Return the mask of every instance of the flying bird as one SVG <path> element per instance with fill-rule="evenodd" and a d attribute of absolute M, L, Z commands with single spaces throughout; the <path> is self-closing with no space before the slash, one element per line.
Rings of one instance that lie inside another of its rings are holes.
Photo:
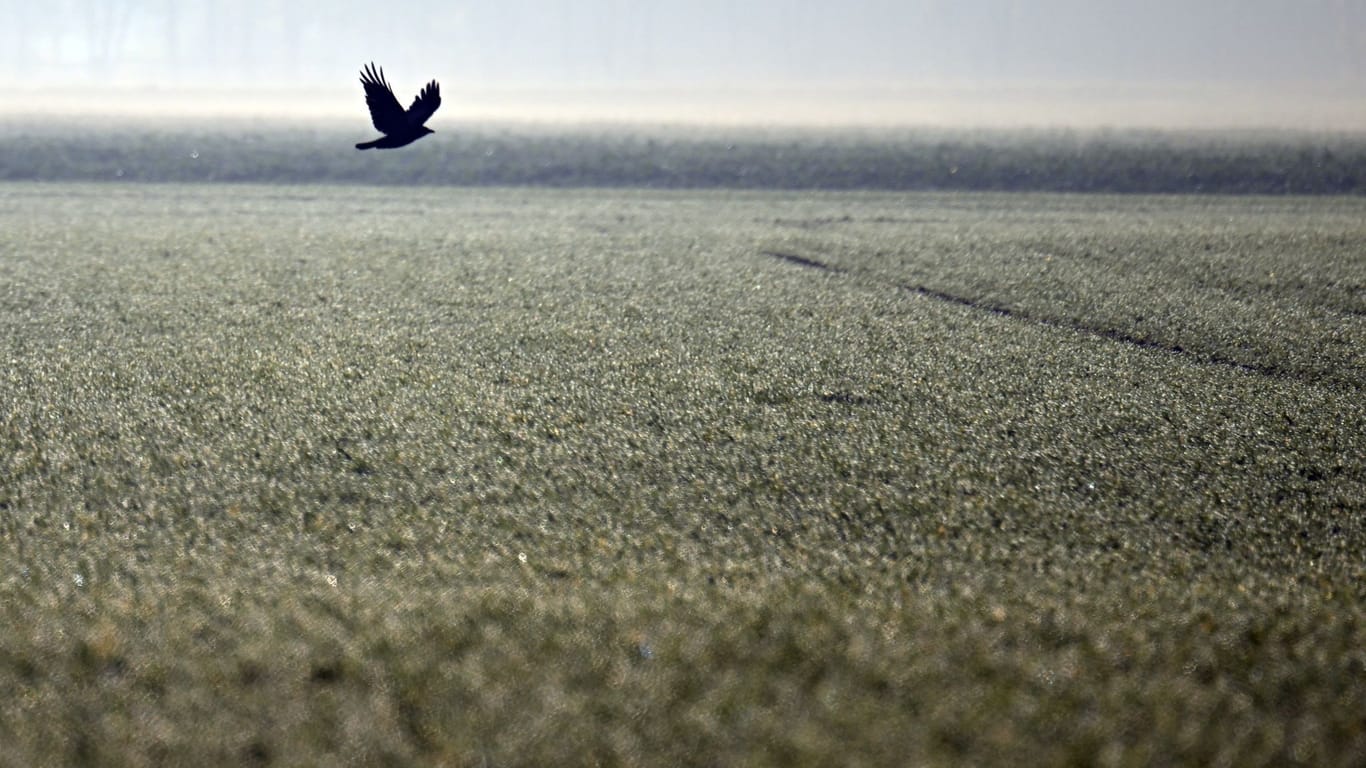
<path fill-rule="evenodd" d="M 361 81 L 374 127 L 383 134 L 381 138 L 355 145 L 358 150 L 373 148 L 386 149 L 403 147 L 435 131 L 423 125 L 438 108 L 441 102 L 438 83 L 434 80 L 426 85 L 405 112 L 384 76 L 382 68 L 376 68 L 373 63 L 361 70 Z"/>

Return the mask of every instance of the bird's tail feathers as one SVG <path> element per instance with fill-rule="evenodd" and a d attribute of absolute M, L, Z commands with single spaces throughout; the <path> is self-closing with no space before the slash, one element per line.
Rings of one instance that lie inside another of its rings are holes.
<path fill-rule="evenodd" d="M 376 139 L 368 142 L 358 143 L 354 147 L 359 150 L 363 150 L 373 148 L 377 146 L 380 140 Z"/>

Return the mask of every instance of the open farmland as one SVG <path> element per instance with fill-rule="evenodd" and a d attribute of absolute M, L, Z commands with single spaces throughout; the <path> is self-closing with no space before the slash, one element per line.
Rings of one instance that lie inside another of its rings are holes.
<path fill-rule="evenodd" d="M 311 764 L 555 765 L 1362 764 L 1366 743 L 1366 199 L 881 192 L 708 191 L 10 182 L 0 191 L 0 765 Z"/>

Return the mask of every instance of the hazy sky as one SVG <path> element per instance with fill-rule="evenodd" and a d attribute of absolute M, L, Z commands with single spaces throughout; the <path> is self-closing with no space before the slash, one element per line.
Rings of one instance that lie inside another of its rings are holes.
<path fill-rule="evenodd" d="M 1240 93 L 1245 101 L 1293 97 L 1280 113 L 1338 105 L 1352 119 L 1351 102 L 1366 102 L 1366 0 L 659 0 L 200 0 L 60 0 L 40 5 L 27 0 L 0 0 L 0 90 L 249 88 L 353 90 L 356 69 L 371 58 L 384 66 L 400 90 L 413 90 L 425 79 L 438 76 L 447 90 L 492 93 L 531 88 L 554 92 L 672 89 L 780 93 L 799 103 L 803 94 L 882 93 L 1002 93 L 1017 101 L 1066 89 L 1082 100 L 1132 90 L 1154 100 L 1168 94 L 1197 101 L 1210 92 Z"/>

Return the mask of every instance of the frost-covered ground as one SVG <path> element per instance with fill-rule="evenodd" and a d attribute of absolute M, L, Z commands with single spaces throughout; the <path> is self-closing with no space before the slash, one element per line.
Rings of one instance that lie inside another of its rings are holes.
<path fill-rule="evenodd" d="M 1359 764 L 1366 755 L 1366 396 L 1366 199 L 350 186 L 13 183 L 0 186 L 0 754 L 0 764 L 318 763 L 549 764 Z"/>

